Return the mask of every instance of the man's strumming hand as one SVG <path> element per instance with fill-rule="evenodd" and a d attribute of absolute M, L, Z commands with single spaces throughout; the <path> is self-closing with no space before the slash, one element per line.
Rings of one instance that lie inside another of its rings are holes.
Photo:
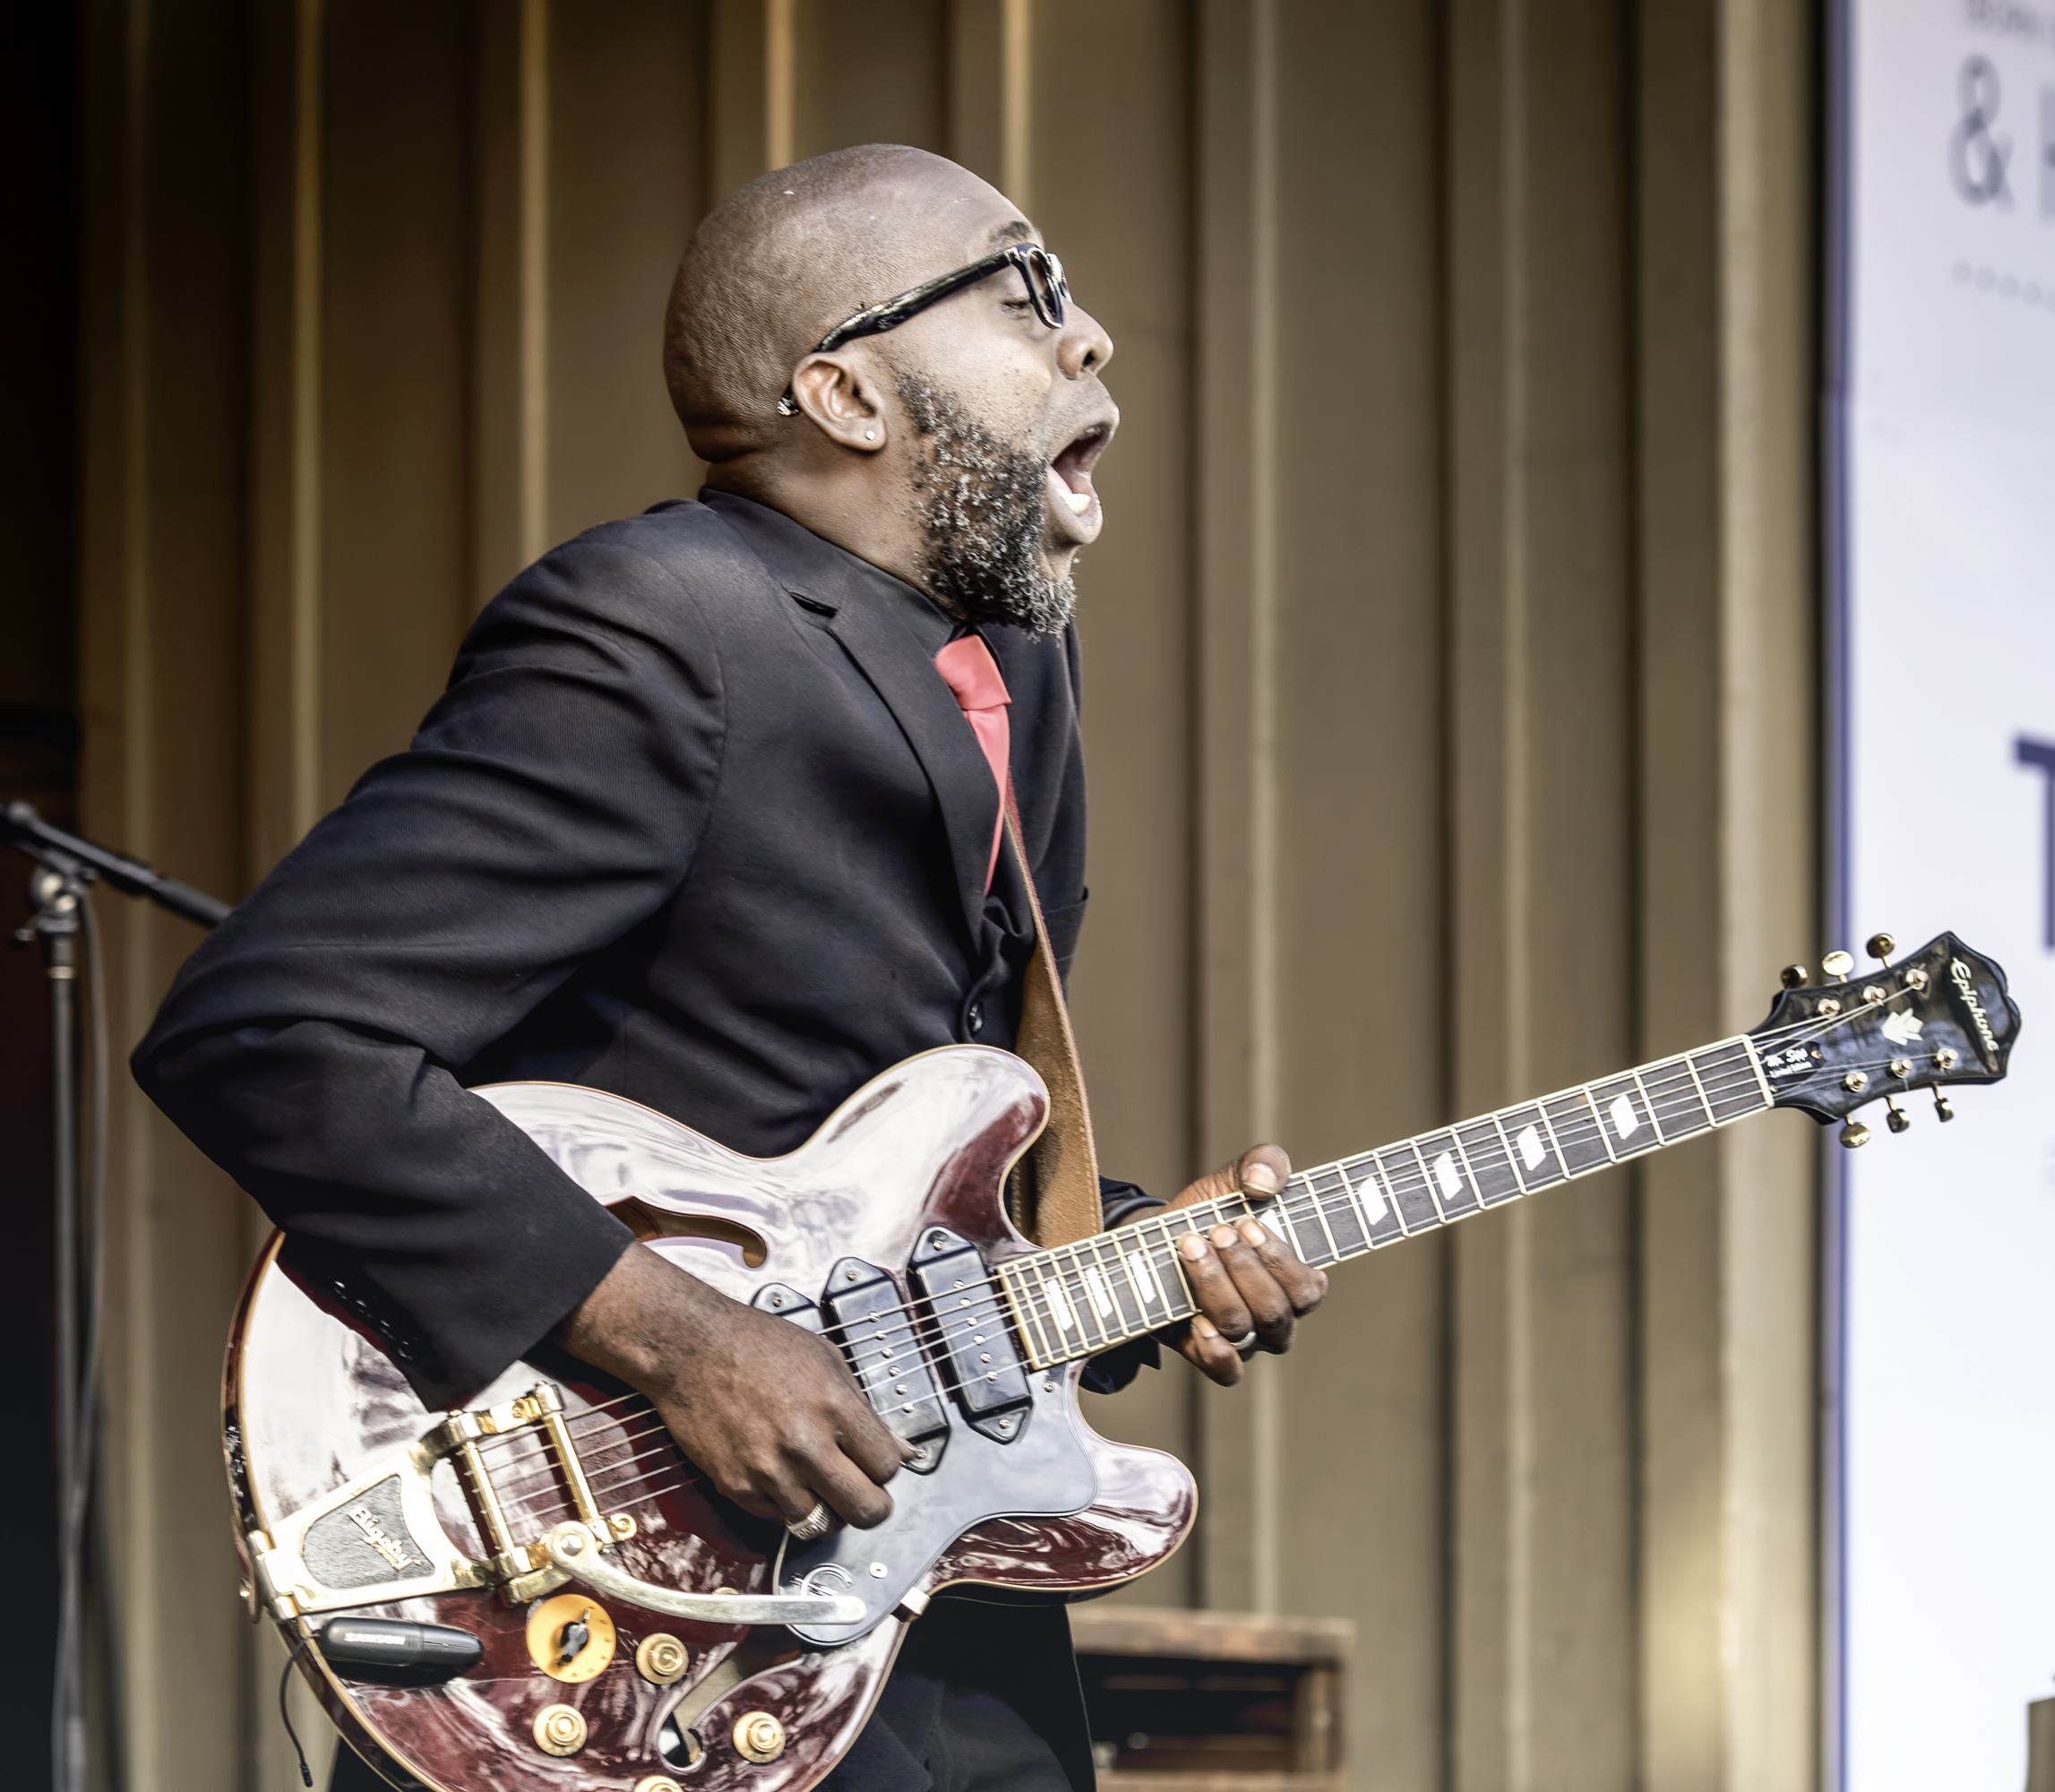
<path fill-rule="evenodd" d="M 758 1516 L 797 1521 L 821 1500 L 850 1524 L 866 1528 L 882 1522 L 893 1506 L 882 1486 L 902 1466 L 906 1450 L 865 1402 L 838 1351 L 802 1328 L 735 1301 L 640 1245 L 629 1246 L 606 1278 L 558 1328 L 559 1340 L 573 1355 L 632 1386 L 650 1400 L 679 1446 L 720 1493 Z"/>
<path fill-rule="evenodd" d="M 1318 1306 L 1328 1288 L 1324 1272 L 1308 1265 L 1255 1219 L 1234 1226 L 1222 1224 L 1177 1241 L 1182 1271 L 1200 1309 L 1174 1343 L 1180 1353 L 1217 1383 L 1233 1386 L 1243 1374 L 1242 1349 L 1255 1348 L 1277 1355 L 1290 1348 L 1297 1319 Z M 1290 1175 L 1289 1159 L 1280 1147 L 1268 1144 L 1253 1147 L 1236 1160 L 1193 1182 L 1168 1204 L 1172 1211 L 1241 1192 L 1255 1205 L 1275 1199 Z"/>

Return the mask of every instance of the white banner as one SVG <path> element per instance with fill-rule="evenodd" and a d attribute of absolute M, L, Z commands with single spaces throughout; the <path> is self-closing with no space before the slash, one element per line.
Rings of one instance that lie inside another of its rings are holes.
<path fill-rule="evenodd" d="M 1887 927 L 1909 949 L 1947 927 L 2005 966 L 2025 1019 L 2009 1081 L 1960 1092 L 1948 1126 L 1919 1098 L 1909 1133 L 1877 1135 L 1847 1162 L 1843 1632 L 1846 1792 L 2021 1792 L 2029 1702 L 2055 1695 L 2055 4 L 2017 0 L 1847 0 L 1847 386 L 1844 409 L 1847 920 L 1859 935 Z"/>

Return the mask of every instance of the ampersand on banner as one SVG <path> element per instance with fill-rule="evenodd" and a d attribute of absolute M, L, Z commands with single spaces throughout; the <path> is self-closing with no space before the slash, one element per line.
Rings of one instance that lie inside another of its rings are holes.
<path fill-rule="evenodd" d="M 2006 169 L 2012 144 L 1991 130 L 2000 105 L 2000 85 L 1996 69 L 1986 58 L 1973 56 L 1965 63 L 1958 77 L 1958 91 L 1963 115 L 1950 138 L 1951 170 L 1959 193 L 1972 204 L 2011 204 Z"/>

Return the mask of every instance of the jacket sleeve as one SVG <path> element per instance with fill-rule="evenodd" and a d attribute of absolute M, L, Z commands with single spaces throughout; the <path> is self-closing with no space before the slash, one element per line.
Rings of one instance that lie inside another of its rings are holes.
<path fill-rule="evenodd" d="M 530 568 L 483 614 L 410 751 L 377 764 L 189 960 L 133 1064 L 142 1089 L 319 1263 L 340 1267 L 359 1312 L 377 1318 L 423 1400 L 435 1407 L 466 1400 L 538 1340 L 606 1275 L 630 1234 L 492 1107 L 463 1088 L 460 1069 L 598 952 L 663 906 L 688 871 L 720 771 L 722 691 L 717 647 L 680 621 L 692 608 L 675 574 L 598 531 Z"/>

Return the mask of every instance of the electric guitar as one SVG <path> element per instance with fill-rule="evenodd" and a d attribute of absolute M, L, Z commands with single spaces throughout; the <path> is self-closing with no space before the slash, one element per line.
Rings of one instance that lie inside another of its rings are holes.
<path fill-rule="evenodd" d="M 1086 1358 L 1191 1314 L 1176 1240 L 1251 1210 L 1239 1195 L 1140 1220 L 1072 1245 L 1037 1249 L 1008 1223 L 1002 1187 L 1047 1114 L 1040 1079 L 1010 1053 L 963 1045 L 913 1056 L 851 1095 L 804 1147 L 779 1159 L 748 1159 L 638 1104 L 577 1086 L 528 1082 L 478 1089 L 597 1200 L 618 1206 L 653 1249 L 730 1295 L 831 1340 L 883 1419 L 920 1453 L 893 1482 L 890 1520 L 804 1541 L 729 1504 L 701 1480 L 642 1400 L 570 1359 L 517 1364 L 466 1411 L 431 1413 L 334 1288 L 297 1281 L 271 1242 L 237 1313 L 225 1379 L 225 1447 L 252 1615 L 278 1624 L 349 1742 L 398 1787 L 804 1792 L 833 1767 L 864 1725 L 906 1631 L 939 1588 L 967 1581 L 1073 1598 L 1113 1587 L 1161 1563 L 1191 1526 L 1196 1490 L 1174 1458 L 1097 1437 L 1075 1400 Z M 2021 1020 L 1999 967 L 1948 935 L 1861 979 L 1839 953 L 1819 986 L 1794 967 L 1767 1020 L 1750 1032 L 1298 1174 L 1256 1216 L 1311 1264 L 1336 1263 L 1778 1107 L 1843 1122 L 1845 1144 L 1870 1135 L 1853 1110 L 1884 1097 L 1895 1132 L 1909 1123 L 1896 1098 L 1929 1087 L 1945 1120 L 1949 1086 L 2000 1080 Z"/>

